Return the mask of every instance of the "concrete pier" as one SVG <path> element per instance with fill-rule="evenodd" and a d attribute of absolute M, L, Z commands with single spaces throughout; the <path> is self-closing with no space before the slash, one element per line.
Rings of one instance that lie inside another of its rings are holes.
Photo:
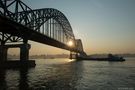
<path fill-rule="evenodd" d="M 78 56 L 78 54 L 70 51 L 70 55 L 69 59 L 76 59 Z"/>
<path fill-rule="evenodd" d="M 0 63 L 5 62 L 7 59 L 7 49 L 5 45 L 0 45 Z"/>
<path fill-rule="evenodd" d="M 29 60 L 29 54 L 30 44 L 13 44 L 11 45 L 0 45 L 0 67 L 34 67 L 36 65 L 34 60 Z M 20 60 L 12 61 L 7 60 L 7 52 L 9 48 L 20 48 Z"/>
<path fill-rule="evenodd" d="M 30 44 L 23 44 L 21 45 L 20 46 L 20 60 L 23 61 L 27 61 L 29 58 L 29 49 L 31 48 Z"/>

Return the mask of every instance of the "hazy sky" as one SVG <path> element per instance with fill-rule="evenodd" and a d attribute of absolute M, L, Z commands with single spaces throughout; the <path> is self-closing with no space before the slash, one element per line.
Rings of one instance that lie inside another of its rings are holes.
<path fill-rule="evenodd" d="M 34 9 L 43 8 L 55 8 L 63 12 L 70 22 L 71 25 L 76 38 L 78 38 L 82 39 L 84 47 L 84 49 L 88 54 L 99 53 L 135 53 L 135 0 L 23 0 L 27 5 Z M 41 53 L 45 54 L 50 53 L 54 54 L 57 50 L 57 53 L 65 53 L 65 51 L 60 49 L 51 48 L 46 45 L 42 45 L 37 43 L 33 43 L 32 45 L 31 54 Z"/>

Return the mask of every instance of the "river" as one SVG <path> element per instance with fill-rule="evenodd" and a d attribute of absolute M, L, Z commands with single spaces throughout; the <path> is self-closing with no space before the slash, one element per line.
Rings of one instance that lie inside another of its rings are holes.
<path fill-rule="evenodd" d="M 135 90 L 135 58 L 126 58 L 126 62 L 118 62 L 98 61 L 78 61 L 67 59 L 38 59 L 36 60 L 36 64 L 37 64 L 35 68 L 25 69 L 5 69 L 7 70 L 0 69 L 0 90 L 19 90 L 17 89 L 24 90 Z"/>

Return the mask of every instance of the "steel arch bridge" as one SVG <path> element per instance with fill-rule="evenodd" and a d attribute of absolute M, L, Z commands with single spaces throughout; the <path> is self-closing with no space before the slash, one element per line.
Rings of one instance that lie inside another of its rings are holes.
<path fill-rule="evenodd" d="M 80 53 L 84 52 L 81 40 L 76 40 L 71 26 L 68 20 L 64 14 L 58 10 L 57 9 L 49 8 L 37 9 L 33 10 L 20 0 L 0 0 L 0 46 L 8 44 L 6 43 L 22 42 L 26 44 L 27 44 L 28 40 L 30 40 L 53 46 L 56 47 Z M 72 41 L 74 44 L 75 45 L 71 47 L 67 45 L 68 40 L 69 41 Z"/>

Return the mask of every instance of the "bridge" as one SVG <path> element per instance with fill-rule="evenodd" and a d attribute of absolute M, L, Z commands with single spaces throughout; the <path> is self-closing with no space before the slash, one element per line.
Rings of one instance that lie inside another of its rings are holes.
<path fill-rule="evenodd" d="M 31 46 L 32 45 L 28 44 L 28 40 L 34 41 L 37 42 L 59 48 L 67 50 L 71 51 L 69 52 L 74 52 L 81 55 L 86 55 L 83 49 L 82 41 L 80 39 L 76 39 L 73 32 L 72 28 L 68 20 L 64 14 L 58 10 L 56 9 L 51 8 L 35 9 L 34 10 L 32 9 L 23 2 L 20 0 L 0 0 L 0 62 L 3 62 L 7 60 L 7 50 L 10 48 L 20 48 L 20 61 L 25 61 L 29 59 L 29 50 Z M 70 46 L 66 43 L 71 42 L 74 44 L 71 46 Z M 72 57 L 72 53 L 71 53 L 70 57 Z"/>

